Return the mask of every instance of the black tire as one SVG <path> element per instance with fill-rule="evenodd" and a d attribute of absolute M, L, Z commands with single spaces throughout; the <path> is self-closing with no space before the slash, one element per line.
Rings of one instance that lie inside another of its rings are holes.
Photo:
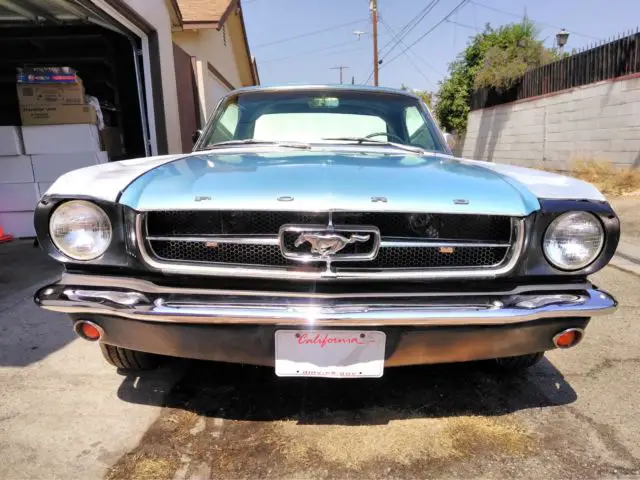
<path fill-rule="evenodd" d="M 106 361 L 117 368 L 127 370 L 151 370 L 156 368 L 158 364 L 158 357 L 153 354 L 133 350 L 101 343 L 100 346 L 102 353 Z"/>
<path fill-rule="evenodd" d="M 536 364 L 543 358 L 545 352 L 536 353 L 518 356 L 501 358 L 495 359 L 497 366 L 500 370 L 513 372 L 529 368 Z"/>

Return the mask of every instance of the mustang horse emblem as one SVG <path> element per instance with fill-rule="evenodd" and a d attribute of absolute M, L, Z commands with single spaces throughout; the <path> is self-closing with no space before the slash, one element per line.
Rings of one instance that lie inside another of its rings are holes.
<path fill-rule="evenodd" d="M 370 235 L 362 235 L 354 234 L 348 237 L 337 234 L 303 233 L 301 233 L 294 243 L 295 247 L 298 247 L 307 241 L 311 246 L 311 253 L 315 253 L 323 257 L 334 255 L 345 247 L 346 245 L 358 242 L 365 242 L 370 239 Z"/>

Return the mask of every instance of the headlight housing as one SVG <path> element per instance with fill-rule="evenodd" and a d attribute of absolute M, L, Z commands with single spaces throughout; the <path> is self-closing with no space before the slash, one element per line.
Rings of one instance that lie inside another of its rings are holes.
<path fill-rule="evenodd" d="M 557 268 L 569 271 L 579 270 L 591 264 L 601 253 L 604 243 L 604 230 L 602 224 L 596 216 L 588 212 L 567 212 L 554 219 L 546 230 L 543 241 L 543 251 L 548 261 Z"/>
<path fill-rule="evenodd" d="M 110 245 L 112 238 L 112 226 L 107 214 L 99 207 L 91 202 L 80 200 L 73 200 L 61 204 L 51 215 L 49 223 L 49 230 L 51 239 L 60 252 L 72 259 L 86 261 L 95 259 L 102 255 Z"/>

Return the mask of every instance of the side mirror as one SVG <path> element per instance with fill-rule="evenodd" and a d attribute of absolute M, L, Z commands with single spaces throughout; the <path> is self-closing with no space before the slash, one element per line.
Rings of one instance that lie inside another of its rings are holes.
<path fill-rule="evenodd" d="M 202 130 L 196 130 L 192 135 L 192 141 L 194 145 L 198 140 L 202 134 Z"/>
<path fill-rule="evenodd" d="M 454 150 L 457 144 L 457 140 L 455 136 L 453 134 L 449 133 L 443 133 L 444 137 L 447 144 L 452 151 Z"/>

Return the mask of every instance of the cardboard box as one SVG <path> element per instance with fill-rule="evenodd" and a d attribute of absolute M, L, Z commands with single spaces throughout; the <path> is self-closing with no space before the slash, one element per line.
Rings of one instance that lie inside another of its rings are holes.
<path fill-rule="evenodd" d="M 12 235 L 17 238 L 35 237 L 36 236 L 34 224 L 34 211 L 26 211 L 24 212 L 0 212 L 0 225 L 2 225 L 5 232 Z"/>
<path fill-rule="evenodd" d="M 0 156 L 10 155 L 11 156 L 24 154 L 24 151 L 21 130 L 19 126 L 0 126 Z"/>
<path fill-rule="evenodd" d="M 99 133 L 102 147 L 109 155 L 109 157 L 116 158 L 122 156 L 125 152 L 121 130 L 117 127 L 109 127 L 105 126 Z"/>
<path fill-rule="evenodd" d="M 36 183 L 10 183 L 5 184 L 0 184 L 0 212 L 33 211 L 40 197 Z"/>
<path fill-rule="evenodd" d="M 41 106 L 70 104 L 79 105 L 85 104 L 84 94 L 85 95 L 83 84 L 81 83 L 63 84 L 17 84 L 17 89 L 18 99 L 20 106 L 37 105 Z"/>
<path fill-rule="evenodd" d="M 70 67 L 64 66 L 31 66 L 29 67 L 18 68 L 17 79 L 17 83 L 74 83 L 79 80 L 76 70 Z"/>
<path fill-rule="evenodd" d="M 0 156 L 0 183 L 25 183 L 34 181 L 34 175 L 31 162 L 31 157 L 26 155 L 16 155 L 14 156 Z"/>
<path fill-rule="evenodd" d="M 75 125 L 57 125 L 35 126 L 22 126 L 22 135 L 26 154 L 43 154 L 64 153 L 87 152 L 97 152 L 101 151 L 98 130 L 95 125 L 83 124 Z"/>
<path fill-rule="evenodd" d="M 75 153 L 55 154 L 47 154 L 31 155 L 33 170 L 36 182 L 52 182 L 62 175 L 73 170 L 89 166 L 108 162 L 108 156 L 107 152 L 79 152 Z"/>
<path fill-rule="evenodd" d="M 20 109 L 22 125 L 52 125 L 75 124 L 95 124 L 97 121 L 97 116 L 94 108 L 89 105 L 50 105 L 46 106 L 38 105 L 21 105 Z"/>

